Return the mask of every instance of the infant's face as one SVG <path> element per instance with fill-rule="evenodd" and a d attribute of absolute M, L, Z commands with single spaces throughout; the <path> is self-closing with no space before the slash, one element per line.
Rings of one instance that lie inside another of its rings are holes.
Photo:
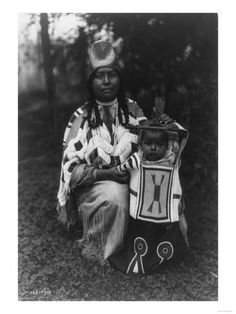
<path fill-rule="evenodd" d="M 144 160 L 152 161 L 156 161 L 164 157 L 166 153 L 168 146 L 168 142 L 164 132 L 159 131 L 145 130 L 143 135 L 143 139 L 141 145 L 141 147 L 143 152 L 143 156 Z"/>

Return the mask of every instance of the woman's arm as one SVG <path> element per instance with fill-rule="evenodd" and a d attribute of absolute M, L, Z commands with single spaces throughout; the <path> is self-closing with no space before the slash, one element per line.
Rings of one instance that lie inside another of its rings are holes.
<path fill-rule="evenodd" d="M 108 180 L 115 181 L 122 184 L 127 184 L 129 181 L 129 176 L 128 172 L 123 172 L 119 171 L 115 166 L 115 168 L 105 169 L 96 169 L 94 172 L 95 181 L 99 181 Z"/>
<path fill-rule="evenodd" d="M 70 188 L 73 190 L 74 188 L 79 186 L 84 187 L 90 186 L 93 185 L 94 181 L 94 172 L 95 168 L 86 164 L 80 164 L 74 168 L 71 174 L 70 184 Z"/>
<path fill-rule="evenodd" d="M 81 164 L 77 166 L 76 166 L 73 171 L 71 175 L 70 186 L 72 190 L 77 187 L 85 187 L 92 186 L 95 182 L 100 181 L 108 180 L 115 181 L 122 184 L 125 184 L 129 182 L 129 174 L 126 172 L 121 172 L 116 169 L 117 168 L 103 169 L 95 169 L 94 167 L 86 165 L 87 164 Z"/>

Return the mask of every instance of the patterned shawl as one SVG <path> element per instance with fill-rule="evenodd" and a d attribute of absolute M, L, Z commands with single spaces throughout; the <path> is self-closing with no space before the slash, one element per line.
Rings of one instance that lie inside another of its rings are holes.
<path fill-rule="evenodd" d="M 64 148 L 61 168 L 60 183 L 58 194 L 59 209 L 61 206 L 65 206 L 70 193 L 70 184 L 71 174 L 73 170 L 78 164 L 85 163 L 93 166 L 96 168 L 101 168 L 104 166 L 116 166 L 124 162 L 137 148 L 138 135 L 133 132 L 128 130 L 119 123 L 118 117 L 116 114 L 112 127 L 112 134 L 111 136 L 105 124 L 93 129 L 89 127 L 87 119 L 87 102 L 84 106 L 77 109 L 71 117 L 65 131 L 63 143 Z M 132 125 L 138 125 L 140 121 L 145 120 L 145 118 L 142 111 L 133 100 L 127 99 L 127 103 L 129 114 L 129 123 Z M 96 115 L 92 112 L 92 118 Z"/>

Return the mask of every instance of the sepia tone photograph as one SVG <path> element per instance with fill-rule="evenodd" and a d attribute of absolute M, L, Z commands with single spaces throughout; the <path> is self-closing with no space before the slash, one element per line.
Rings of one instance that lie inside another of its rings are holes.
<path fill-rule="evenodd" d="M 218 13 L 19 13 L 18 18 L 18 301 L 218 301 Z"/>

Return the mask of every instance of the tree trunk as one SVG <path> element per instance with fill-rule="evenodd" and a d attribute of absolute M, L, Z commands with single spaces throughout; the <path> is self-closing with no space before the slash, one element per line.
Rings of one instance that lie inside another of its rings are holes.
<path fill-rule="evenodd" d="M 55 82 L 53 74 L 53 66 L 51 54 L 50 49 L 50 42 L 48 30 L 49 20 L 48 22 L 48 17 L 47 13 L 42 13 L 40 14 L 41 36 L 42 47 L 43 59 L 43 65 L 46 79 L 47 97 L 49 108 L 49 121 L 52 131 L 55 136 L 57 136 L 56 110 L 55 109 Z"/>

